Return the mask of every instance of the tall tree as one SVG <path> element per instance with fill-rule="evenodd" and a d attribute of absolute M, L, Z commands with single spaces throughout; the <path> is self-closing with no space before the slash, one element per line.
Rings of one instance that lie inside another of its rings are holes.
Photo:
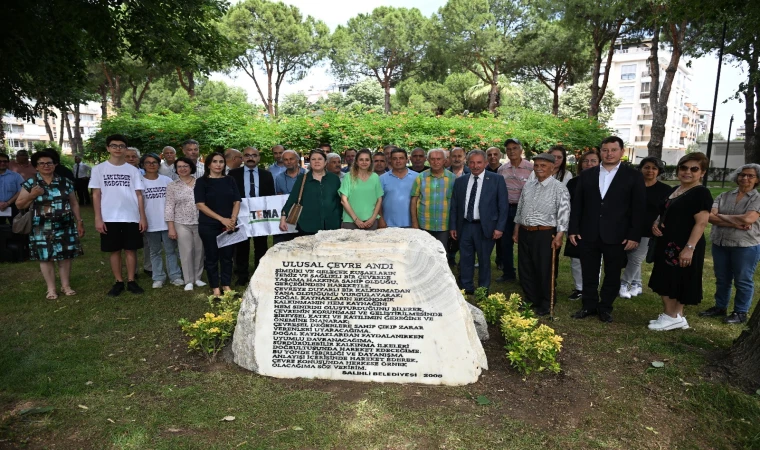
<path fill-rule="evenodd" d="M 332 47 L 330 55 L 333 70 L 340 79 L 356 79 L 362 77 L 374 78 L 382 87 L 385 93 L 384 106 L 385 113 L 390 113 L 390 89 L 399 81 L 414 74 L 419 68 L 425 50 L 428 22 L 417 8 L 397 8 L 382 6 L 375 9 L 369 14 L 360 14 L 351 18 L 345 26 L 339 24 L 332 37 Z"/>
<path fill-rule="evenodd" d="M 668 103 L 671 90 L 682 57 L 696 51 L 698 47 L 700 28 L 705 20 L 705 15 L 714 13 L 706 5 L 702 5 L 700 0 L 673 0 L 661 1 L 657 0 L 649 2 L 645 5 L 646 22 L 651 34 L 650 54 L 647 63 L 651 79 L 650 107 L 653 115 L 650 140 L 647 145 L 649 155 L 661 158 L 668 115 Z M 665 64 L 660 57 L 661 46 L 667 46 L 670 52 L 670 56 Z M 661 80 L 661 66 L 665 65 L 664 76 Z"/>
<path fill-rule="evenodd" d="M 488 108 L 491 113 L 495 113 L 498 106 L 500 75 L 509 75 L 516 71 L 517 65 L 515 60 L 516 46 L 516 38 L 521 27 L 524 23 L 522 6 L 520 0 L 449 0 L 439 11 L 440 26 L 444 29 L 450 50 L 463 69 L 471 71 L 486 85 L 490 87 Z"/>
<path fill-rule="evenodd" d="M 537 79 L 552 93 L 552 104 L 551 111 L 554 116 L 559 115 L 559 96 L 562 88 L 587 74 L 588 69 L 592 62 L 591 46 L 588 37 L 581 33 L 577 29 L 568 27 L 566 22 L 556 21 L 547 21 L 538 19 L 534 25 L 522 33 L 519 56 L 521 71 L 524 77 Z"/>
<path fill-rule="evenodd" d="M 326 25 L 310 16 L 303 17 L 299 9 L 281 2 L 276 3 L 265 0 L 246 0 L 230 9 L 223 22 L 225 33 L 233 45 L 232 57 L 235 66 L 240 68 L 253 80 L 262 101 L 270 115 L 277 115 L 281 84 L 286 80 L 296 81 L 305 77 L 309 69 L 325 57 L 329 41 L 329 30 Z M 257 75 L 257 71 L 264 71 L 264 77 Z"/>

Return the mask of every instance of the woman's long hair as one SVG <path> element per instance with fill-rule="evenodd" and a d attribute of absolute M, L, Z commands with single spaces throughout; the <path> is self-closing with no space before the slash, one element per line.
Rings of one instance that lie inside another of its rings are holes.
<path fill-rule="evenodd" d="M 357 153 L 350 171 L 351 175 L 351 181 L 354 182 L 358 179 L 359 171 L 360 169 L 358 165 L 359 156 L 363 154 L 367 154 L 370 159 L 370 165 L 367 171 L 371 174 L 373 172 L 374 168 L 372 152 L 369 148 L 361 148 Z"/>
<path fill-rule="evenodd" d="M 212 161 L 216 155 L 220 156 L 224 161 L 224 157 L 222 153 L 218 152 L 214 152 L 208 155 L 207 155 L 204 161 L 204 165 L 205 171 L 203 175 L 204 178 L 209 178 L 211 172 L 210 167 Z M 223 176 L 224 174 L 224 169 L 222 172 Z"/>
<path fill-rule="evenodd" d="M 549 149 L 549 153 L 552 153 L 554 151 L 560 151 L 563 156 L 563 160 L 558 170 L 557 174 L 553 175 L 560 181 L 564 181 L 566 173 L 567 157 L 567 152 L 566 148 L 562 145 L 554 145 Z"/>

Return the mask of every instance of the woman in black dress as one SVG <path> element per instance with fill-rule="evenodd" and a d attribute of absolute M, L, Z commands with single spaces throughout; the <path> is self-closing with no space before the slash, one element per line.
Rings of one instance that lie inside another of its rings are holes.
<path fill-rule="evenodd" d="M 678 165 L 678 178 L 681 183 L 671 194 L 661 208 L 660 217 L 653 223 L 652 232 L 657 238 L 653 271 L 648 286 L 663 298 L 664 311 L 657 319 L 650 321 L 649 329 L 660 331 L 689 328 L 688 323 L 683 315 L 683 305 L 696 305 L 702 301 L 702 276 L 705 252 L 704 230 L 707 224 L 713 200 L 709 190 L 701 184 L 701 179 L 706 173 L 708 161 L 704 154 L 697 152 L 688 154 L 680 159 Z"/>
<path fill-rule="evenodd" d="M 215 296 L 221 295 L 220 283 L 223 291 L 231 290 L 230 286 L 232 276 L 234 245 L 218 248 L 216 237 L 223 232 L 235 231 L 240 203 L 240 195 L 236 184 L 232 177 L 224 175 L 225 161 L 221 153 L 215 152 L 208 156 L 205 162 L 205 174 L 197 180 L 194 189 L 195 203 L 200 212 L 198 229 L 205 253 L 205 266 L 209 283 Z"/>

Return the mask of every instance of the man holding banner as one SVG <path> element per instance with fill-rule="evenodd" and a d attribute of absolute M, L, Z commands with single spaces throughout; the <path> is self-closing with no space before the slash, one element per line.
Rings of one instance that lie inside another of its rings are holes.
<path fill-rule="evenodd" d="M 274 178 L 270 172 L 259 168 L 260 155 L 258 149 L 251 147 L 246 147 L 243 152 L 244 166 L 230 171 L 228 175 L 233 178 L 241 195 L 241 217 L 249 217 L 252 211 L 259 212 L 251 204 L 252 199 L 275 195 Z M 249 265 L 250 239 L 246 239 L 236 244 L 234 272 L 237 278 L 236 286 L 247 286 L 250 279 Z M 268 249 L 267 234 L 253 235 L 254 255 L 254 262 L 257 267 L 259 262 Z M 239 220 L 238 226 L 248 226 L 248 220 L 244 220 L 242 225 Z M 243 215 L 244 211 L 248 211 L 248 215 Z"/>

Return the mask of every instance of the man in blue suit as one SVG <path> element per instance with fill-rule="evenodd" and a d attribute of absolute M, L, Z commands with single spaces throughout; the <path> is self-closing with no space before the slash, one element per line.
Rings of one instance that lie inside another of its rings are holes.
<path fill-rule="evenodd" d="M 506 225 L 509 206 L 506 187 L 502 177 L 497 174 L 485 171 L 487 161 L 485 152 L 481 150 L 471 150 L 466 158 L 471 173 L 456 179 L 450 204 L 450 232 L 451 238 L 459 241 L 460 253 L 460 281 L 467 294 L 474 294 L 474 280 L 475 256 L 477 252 L 479 264 L 479 287 L 489 288 L 491 279 L 491 265 L 490 256 L 496 240 L 502 236 Z"/>

